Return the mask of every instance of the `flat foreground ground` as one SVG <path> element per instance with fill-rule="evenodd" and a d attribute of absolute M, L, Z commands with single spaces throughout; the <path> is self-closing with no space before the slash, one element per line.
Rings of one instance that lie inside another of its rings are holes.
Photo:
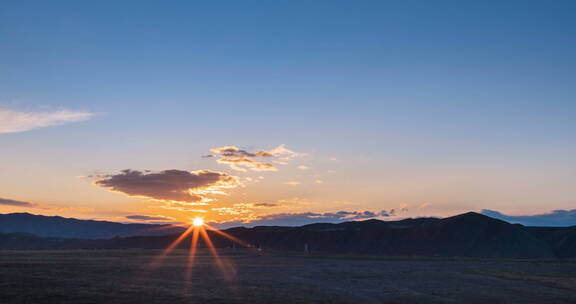
<path fill-rule="evenodd" d="M 150 266 L 150 262 L 160 255 L 160 251 L 147 250 L 5 251 L 0 251 L 0 304 L 16 303 L 141 303 L 312 303 L 576 303 L 576 261 L 530 261 L 403 258 L 305 255 L 274 253 L 255 253 L 245 250 L 219 250 L 222 262 L 218 264 L 209 252 L 203 249 L 198 251 L 190 272 L 188 272 L 188 251 L 177 250 L 156 265 Z"/>

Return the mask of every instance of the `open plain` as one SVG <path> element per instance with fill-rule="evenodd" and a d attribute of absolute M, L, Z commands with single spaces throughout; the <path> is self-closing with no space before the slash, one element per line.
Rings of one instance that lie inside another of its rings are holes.
<path fill-rule="evenodd" d="M 0 303 L 225 303 L 530 303 L 576 303 L 576 260 L 501 260 L 426 258 L 411 257 L 399 258 L 365 256 L 304 255 L 275 252 L 255 252 L 247 250 L 219 250 L 220 262 L 204 249 L 200 249 L 190 265 L 188 250 L 177 250 L 159 261 L 160 250 L 125 250 L 4 251 L 0 251 Z"/>

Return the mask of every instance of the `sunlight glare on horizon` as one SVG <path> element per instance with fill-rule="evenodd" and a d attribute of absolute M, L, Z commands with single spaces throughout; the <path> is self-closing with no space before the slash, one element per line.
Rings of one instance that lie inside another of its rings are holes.
<path fill-rule="evenodd" d="M 204 225 L 204 220 L 201 218 L 194 218 L 192 221 L 192 225 L 196 227 L 199 227 Z"/>

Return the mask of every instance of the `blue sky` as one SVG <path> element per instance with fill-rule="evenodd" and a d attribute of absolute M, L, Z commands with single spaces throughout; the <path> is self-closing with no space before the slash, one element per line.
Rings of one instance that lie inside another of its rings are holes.
<path fill-rule="evenodd" d="M 575 97 L 576 5 L 573 1 L 78 1 L 2 1 L 0 11 L 0 106 L 18 112 L 85 111 L 94 114 L 90 119 L 72 124 L 0 135 L 0 155 L 7 166 L 0 180 L 5 185 L 0 197 L 68 206 L 87 201 L 95 216 L 118 216 L 146 203 L 124 203 L 125 197 L 99 188 L 74 178 L 97 171 L 111 174 L 123 169 L 177 170 L 230 169 L 198 157 L 214 147 L 232 145 L 254 150 L 271 149 L 281 144 L 308 156 L 298 159 L 324 181 L 321 187 L 281 188 L 282 181 L 305 178 L 294 167 L 266 177 L 266 189 L 276 189 L 279 195 L 260 195 L 268 190 L 246 186 L 247 199 L 270 201 L 296 198 L 316 201 L 313 212 L 392 209 L 404 204 L 415 206 L 431 203 L 428 210 L 411 211 L 411 216 L 446 215 L 468 210 L 492 209 L 514 214 L 537 213 L 574 206 L 576 107 Z M 310 212 L 306 204 L 288 212 Z M 34 184 L 34 195 L 27 191 L 28 183 Z"/>

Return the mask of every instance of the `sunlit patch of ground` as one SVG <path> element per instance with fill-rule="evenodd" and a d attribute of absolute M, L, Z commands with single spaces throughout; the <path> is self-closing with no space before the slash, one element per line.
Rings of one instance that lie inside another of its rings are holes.
<path fill-rule="evenodd" d="M 0 304 L 25 303 L 257 303 L 528 303 L 576 303 L 576 290 L 573 284 L 576 273 L 576 262 L 518 261 L 399 258 L 289 254 L 273 252 L 258 252 L 242 249 L 218 249 L 218 256 L 236 271 L 231 276 L 223 272 L 210 250 L 197 248 L 192 268 L 188 269 L 190 250 L 175 249 L 152 270 L 148 265 L 162 252 L 153 250 L 80 250 L 58 251 L 0 251 Z"/>

